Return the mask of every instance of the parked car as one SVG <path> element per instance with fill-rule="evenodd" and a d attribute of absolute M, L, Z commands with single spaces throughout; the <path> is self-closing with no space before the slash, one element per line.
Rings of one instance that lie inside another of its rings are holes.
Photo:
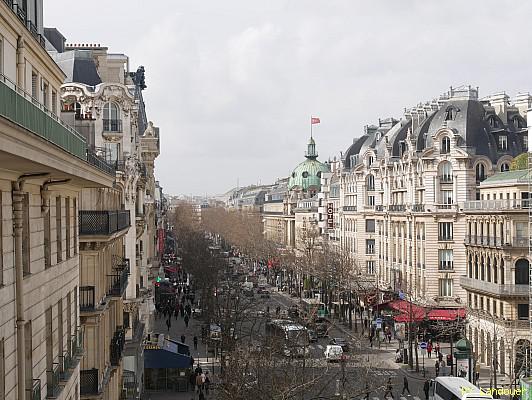
<path fill-rule="evenodd" d="M 330 340 L 330 344 L 339 346 L 342 348 L 343 352 L 348 352 L 349 350 L 349 345 L 347 341 L 343 338 L 334 338 Z"/>
<path fill-rule="evenodd" d="M 324 353 L 325 357 L 328 362 L 336 361 L 340 361 L 343 355 L 343 350 L 341 346 L 337 345 L 327 345 Z"/>
<path fill-rule="evenodd" d="M 317 342 L 318 340 L 318 336 L 317 332 L 311 329 L 308 330 L 309 342 Z"/>
<path fill-rule="evenodd" d="M 262 290 L 260 297 L 263 298 L 270 298 L 270 295 L 269 291 L 265 290 Z"/>

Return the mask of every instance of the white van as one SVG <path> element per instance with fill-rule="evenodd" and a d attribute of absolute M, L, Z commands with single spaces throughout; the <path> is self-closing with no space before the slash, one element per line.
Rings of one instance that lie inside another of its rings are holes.
<path fill-rule="evenodd" d="M 327 345 L 324 353 L 327 361 L 340 361 L 343 355 L 343 350 L 341 346 L 337 345 Z"/>

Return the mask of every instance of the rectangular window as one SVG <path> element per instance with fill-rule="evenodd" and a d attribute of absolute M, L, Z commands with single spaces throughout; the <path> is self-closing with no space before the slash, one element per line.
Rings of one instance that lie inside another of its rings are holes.
<path fill-rule="evenodd" d="M 52 89 L 51 100 L 51 109 L 52 113 L 56 114 L 57 116 L 57 92 L 53 90 Z"/>
<path fill-rule="evenodd" d="M 3 43 L 3 39 L 0 35 L 0 74 L 3 74 Z"/>
<path fill-rule="evenodd" d="M 73 198 L 73 206 L 74 224 L 73 223 L 74 230 L 74 254 L 77 255 L 78 253 L 78 217 L 77 202 L 77 198 Z"/>
<path fill-rule="evenodd" d="M 24 325 L 25 339 L 25 344 L 24 348 L 25 356 L 25 365 L 26 385 L 26 389 L 31 390 L 33 382 L 33 359 L 32 354 L 33 356 L 32 335 L 32 324 L 31 320 Z"/>
<path fill-rule="evenodd" d="M 56 245 L 57 255 L 56 253 L 57 263 L 62 262 L 62 252 L 63 248 L 62 243 L 62 225 L 61 202 L 61 198 L 59 195 L 56 199 Z"/>
<path fill-rule="evenodd" d="M 38 77 L 36 73 L 34 72 L 32 72 L 31 85 L 31 94 L 34 99 L 37 100 L 38 94 Z"/>
<path fill-rule="evenodd" d="M 453 223 L 451 222 L 439 222 L 438 227 L 439 225 L 439 240 L 441 241 L 445 241 L 452 240 L 453 238 Z"/>
<path fill-rule="evenodd" d="M 375 254 L 375 240 L 373 239 L 367 239 L 366 242 L 366 254 Z"/>
<path fill-rule="evenodd" d="M 371 195 L 369 196 L 368 197 L 368 205 L 370 206 L 374 206 L 375 204 L 375 196 Z"/>
<path fill-rule="evenodd" d="M 50 372 L 53 370 L 54 355 L 53 350 L 53 316 L 52 307 L 48 307 L 45 312 L 45 333 L 46 355 L 46 370 Z M 49 376 L 52 374 L 48 373 L 46 374 Z"/>
<path fill-rule="evenodd" d="M 51 218 L 50 216 L 51 212 L 49 208 L 43 217 L 44 223 L 44 252 L 45 264 L 45 268 L 49 268 L 51 265 L 51 229 L 50 222 Z"/>
<path fill-rule="evenodd" d="M 60 298 L 57 304 L 58 310 L 58 335 L 57 333 L 58 341 L 58 354 L 61 356 L 65 355 L 64 354 L 64 339 L 63 334 L 64 336 L 63 315 L 63 300 L 61 299 Z"/>
<path fill-rule="evenodd" d="M 70 202 L 70 198 L 66 197 L 68 198 L 65 198 L 65 216 L 66 222 L 65 220 L 66 236 L 66 257 L 68 260 L 71 256 L 71 217 Z"/>
<path fill-rule="evenodd" d="M 529 318 L 529 304 L 525 303 L 521 304 L 518 304 L 517 307 L 517 315 L 519 320 L 528 320 Z"/>
<path fill-rule="evenodd" d="M 30 226 L 30 205 L 29 193 L 24 193 L 22 201 L 22 211 L 23 215 L 22 222 L 22 250 L 23 272 L 25 275 L 30 274 L 30 245 L 31 241 Z"/>
<path fill-rule="evenodd" d="M 439 280 L 439 296 L 442 297 L 452 297 L 453 279 L 441 278 Z"/>
<path fill-rule="evenodd" d="M 500 317 L 503 318 L 504 316 L 504 304 L 501 300 L 499 308 Z"/>
<path fill-rule="evenodd" d="M 506 151 L 508 148 L 508 139 L 506 135 L 503 135 L 499 136 L 499 142 L 498 140 L 499 150 L 502 151 Z"/>
<path fill-rule="evenodd" d="M 442 204 L 453 204 L 453 191 L 451 190 L 442 190 L 441 192 L 442 200 Z"/>
<path fill-rule="evenodd" d="M 375 231 L 375 220 L 373 219 L 367 219 L 366 222 L 366 232 L 370 233 L 374 233 Z"/>
<path fill-rule="evenodd" d="M 453 250 L 449 249 L 441 249 L 438 251 L 439 257 L 439 270 L 441 271 L 452 270 L 453 268 Z"/>
<path fill-rule="evenodd" d="M 49 100 L 48 95 L 49 97 L 49 87 L 47 82 L 43 79 L 41 79 L 42 93 L 42 103 L 44 106 L 44 107 L 48 109 L 49 107 Z"/>
<path fill-rule="evenodd" d="M 71 301 L 72 296 L 71 292 L 68 292 L 67 297 L 67 310 L 66 314 L 67 318 L 67 339 L 69 344 L 67 350 L 71 356 L 73 354 L 71 345 L 72 331 L 72 299 Z"/>
<path fill-rule="evenodd" d="M 376 274 L 375 273 L 375 262 L 373 261 L 367 261 L 367 274 L 372 275 Z"/>
<path fill-rule="evenodd" d="M 526 239 L 528 236 L 528 222 L 517 222 L 515 223 L 516 233 L 516 238 L 519 239 Z"/>

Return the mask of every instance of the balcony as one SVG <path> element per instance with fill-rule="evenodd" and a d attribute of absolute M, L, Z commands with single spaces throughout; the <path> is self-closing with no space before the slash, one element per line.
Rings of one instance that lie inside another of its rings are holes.
<path fill-rule="evenodd" d="M 103 159 L 98 156 L 92 149 L 87 149 L 87 162 L 97 168 L 106 173 L 110 175 L 115 175 L 115 169 L 112 165 L 108 163 Z"/>
<path fill-rule="evenodd" d="M 382 205 L 376 205 L 375 207 L 375 211 L 378 212 L 383 212 L 384 210 L 384 206 Z"/>
<path fill-rule="evenodd" d="M 453 241 L 453 237 L 451 236 L 438 236 L 438 241 L 442 241 L 447 242 Z"/>
<path fill-rule="evenodd" d="M 69 126 L 64 123 L 44 106 L 6 77 L 0 74 L 0 115 L 8 119 L 43 139 L 52 143 L 73 155 L 81 159 L 86 160 L 86 141 L 81 135 Z"/>
<path fill-rule="evenodd" d="M 81 396 L 88 395 L 94 395 L 98 394 L 99 390 L 99 369 L 91 369 L 89 370 L 80 370 L 80 392 Z"/>
<path fill-rule="evenodd" d="M 32 21 L 27 19 L 27 9 L 20 4 L 14 3 L 14 0 L 4 0 L 4 2 L 13 12 L 17 16 L 21 22 L 31 34 L 37 41 L 41 47 L 45 48 L 45 41 L 43 37 L 39 34 L 37 29 L 35 25 Z"/>
<path fill-rule="evenodd" d="M 41 400 L 41 380 L 39 379 L 33 379 L 33 381 L 31 389 L 29 388 L 26 389 L 27 394 L 27 398 L 31 400 Z"/>
<path fill-rule="evenodd" d="M 499 200 L 482 200 L 470 201 L 464 202 L 463 207 L 463 211 L 479 211 L 483 212 L 490 211 L 498 212 L 503 211 L 517 211 L 524 210 L 528 213 L 528 209 L 532 200 L 528 199 L 501 199 Z"/>
<path fill-rule="evenodd" d="M 450 272 L 454 270 L 453 265 L 453 261 L 440 261 L 438 267 L 438 271 L 441 272 Z"/>
<path fill-rule="evenodd" d="M 103 129 L 104 133 L 121 133 L 122 131 L 122 120 L 116 119 L 103 119 Z"/>
<path fill-rule="evenodd" d="M 440 183 L 452 183 L 453 181 L 453 176 L 451 175 L 442 175 L 438 177 L 440 178 L 439 179 Z"/>
<path fill-rule="evenodd" d="M 60 378 L 61 381 L 67 381 L 71 375 L 71 369 L 75 363 L 74 363 L 72 358 L 68 352 L 64 353 L 64 354 L 59 356 Z"/>
<path fill-rule="evenodd" d="M 406 206 L 403 204 L 398 204 L 394 205 L 390 205 L 388 208 L 389 212 L 405 212 L 406 210 Z"/>
<path fill-rule="evenodd" d="M 95 211 L 81 210 L 79 213 L 79 225 L 80 235 L 99 235 L 108 236 L 130 227 L 130 214 L 129 210 L 109 211 Z"/>
<path fill-rule="evenodd" d="M 58 363 L 53 363 L 52 369 L 46 371 L 47 377 L 47 393 L 46 398 L 54 398 L 58 397 L 60 390 L 59 382 L 60 378 L 60 369 Z"/>
<path fill-rule="evenodd" d="M 125 332 L 122 327 L 118 327 L 111 341 L 110 356 L 111 366 L 120 366 L 120 361 L 122 357 L 125 341 Z"/>
<path fill-rule="evenodd" d="M 425 205 L 423 204 L 413 204 L 412 207 L 412 212 L 424 212 L 425 210 Z"/>
<path fill-rule="evenodd" d="M 500 247 L 511 248 L 511 247 L 518 248 L 529 248 L 529 239 L 520 237 L 513 238 L 509 241 L 504 241 L 500 238 L 492 237 L 469 235 L 466 235 L 464 241 L 466 245 L 480 246 L 502 248 Z"/>
<path fill-rule="evenodd" d="M 460 285 L 465 289 L 471 291 L 493 295 L 500 297 L 529 297 L 529 285 L 523 284 L 498 284 L 475 279 L 464 276 L 460 276 Z"/>
<path fill-rule="evenodd" d="M 95 286 L 80 286 L 79 289 L 79 297 L 80 311 L 90 311 L 94 310 L 95 306 Z"/>
<path fill-rule="evenodd" d="M 117 273 L 108 275 L 107 274 L 109 286 L 107 292 L 108 296 L 118 297 L 122 297 L 123 294 L 127 286 L 128 281 L 129 269 L 129 265 Z"/>
<path fill-rule="evenodd" d="M 357 207 L 355 206 L 343 206 L 343 211 L 346 212 L 355 212 L 357 211 Z"/>

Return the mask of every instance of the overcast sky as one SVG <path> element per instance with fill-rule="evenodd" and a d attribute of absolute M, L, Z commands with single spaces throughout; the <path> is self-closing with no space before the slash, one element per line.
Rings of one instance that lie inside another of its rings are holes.
<path fill-rule="evenodd" d="M 131 71 L 139 65 L 145 65 L 147 88 L 144 93 L 148 117 L 161 131 L 161 155 L 156 160 L 156 176 L 168 194 L 215 194 L 224 192 L 237 184 L 268 183 L 285 176 L 302 160 L 309 134 L 310 115 L 321 117 L 321 123 L 314 132 L 321 161 L 345 151 L 354 138 L 362 134 L 364 125 L 378 122 L 378 118 L 401 117 L 403 109 L 436 97 L 452 86 L 467 84 L 480 87 L 480 97 L 503 90 L 511 96 L 531 90 L 532 55 L 529 28 L 532 9 L 532 1 L 476 0 L 372 0 L 158 0 L 94 0 L 84 3 L 62 0 L 45 0 L 45 26 L 56 26 L 71 43 L 98 43 L 108 46 L 110 52 L 125 53 L 130 57 Z"/>

